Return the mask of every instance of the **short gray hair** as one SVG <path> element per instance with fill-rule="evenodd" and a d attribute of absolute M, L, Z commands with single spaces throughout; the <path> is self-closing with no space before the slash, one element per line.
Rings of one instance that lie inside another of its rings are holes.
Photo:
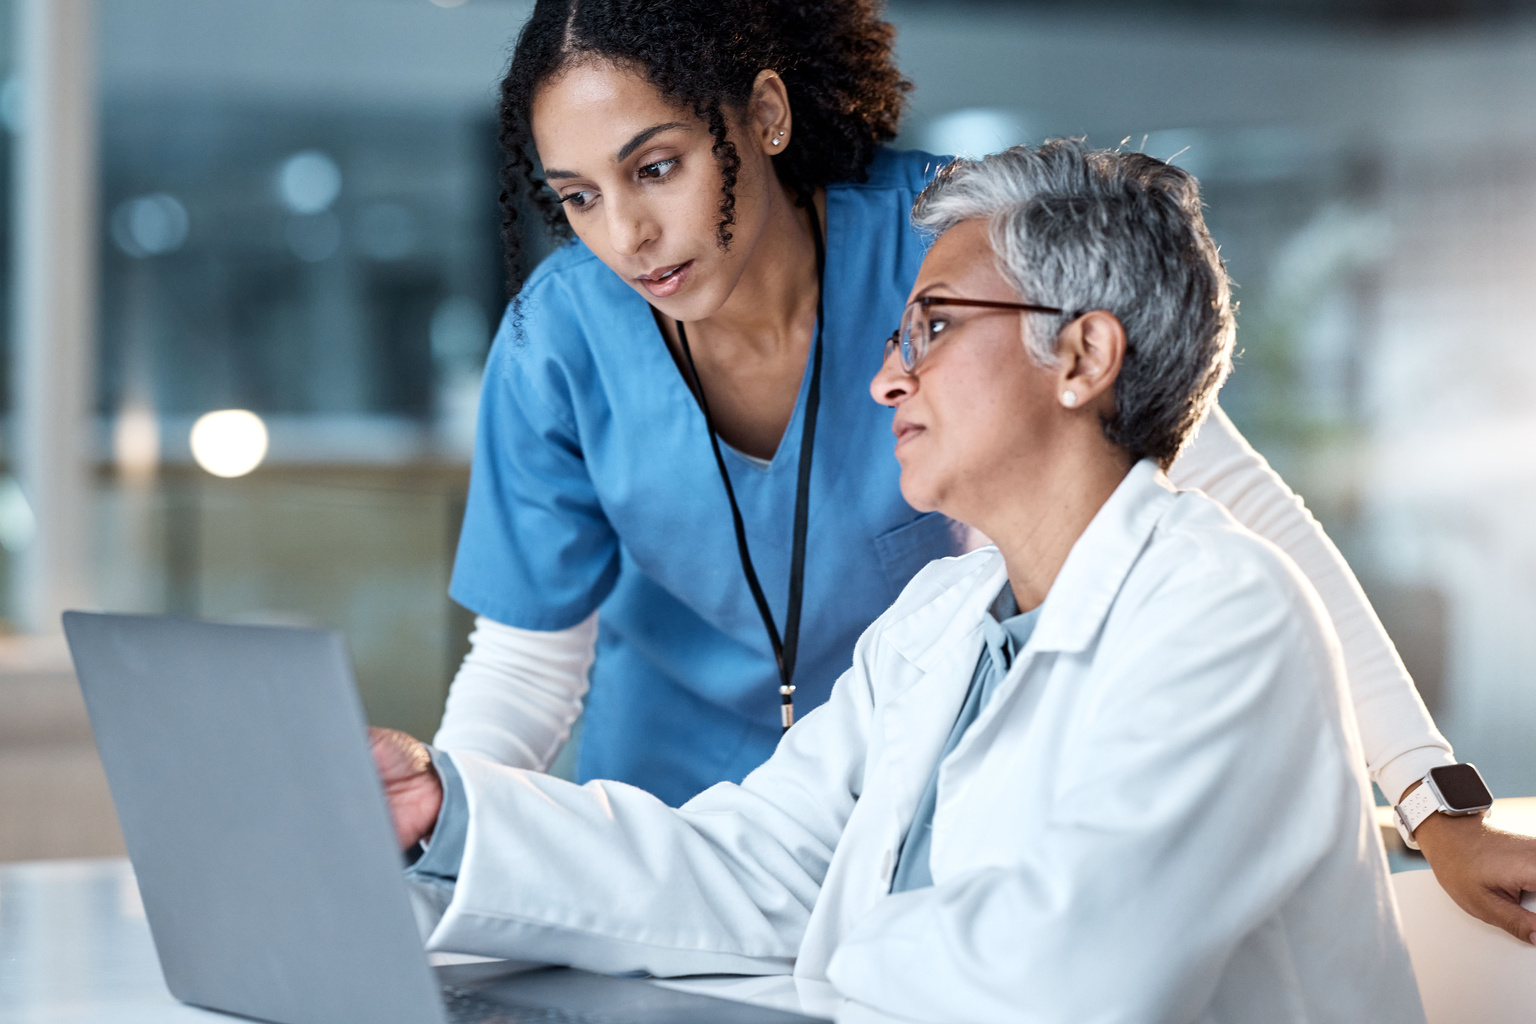
<path fill-rule="evenodd" d="M 1187 172 L 1140 153 L 1088 149 L 1081 140 L 1058 139 L 1034 148 L 1020 146 L 977 160 L 959 159 L 946 166 L 917 199 L 912 215 L 915 226 L 937 235 L 966 220 L 986 219 L 999 270 L 1024 301 L 1060 307 L 1066 315 L 1029 314 L 1025 345 L 1039 366 L 1054 366 L 1057 336 L 1072 316 L 1099 309 L 1115 314 L 1126 330 L 1128 346 L 1114 390 L 1115 410 L 1102 424 L 1107 438 L 1135 459 L 1152 458 L 1166 469 L 1205 417 L 1230 369 L 1235 323 L 1228 276 L 1204 222 L 1197 182 Z"/>

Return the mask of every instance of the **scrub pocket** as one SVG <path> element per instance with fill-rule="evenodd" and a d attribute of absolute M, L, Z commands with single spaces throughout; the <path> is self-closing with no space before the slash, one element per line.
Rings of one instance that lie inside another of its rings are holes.
<path fill-rule="evenodd" d="M 931 512 L 875 537 L 873 543 L 890 591 L 890 601 L 894 600 L 917 573 L 932 560 L 963 553 L 964 528 L 939 512 Z"/>

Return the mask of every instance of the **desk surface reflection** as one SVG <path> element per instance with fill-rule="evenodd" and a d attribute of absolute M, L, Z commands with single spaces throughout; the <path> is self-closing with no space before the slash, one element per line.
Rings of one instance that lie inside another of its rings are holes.
<path fill-rule="evenodd" d="M 234 1020 L 227 1016 L 178 1003 L 166 990 L 131 867 L 125 859 L 43 861 L 0 865 L 0 1024 L 184 1024 Z M 666 986 L 823 1017 L 833 1017 L 840 1001 L 826 984 L 799 982 L 787 977 L 750 978 L 720 977 L 657 982 Z"/>

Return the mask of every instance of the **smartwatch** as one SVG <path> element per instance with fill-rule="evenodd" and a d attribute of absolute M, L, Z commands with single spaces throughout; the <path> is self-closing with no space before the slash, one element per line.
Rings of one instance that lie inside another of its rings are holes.
<path fill-rule="evenodd" d="M 1451 816 L 1467 816 L 1491 809 L 1494 800 L 1476 767 L 1468 762 L 1433 768 L 1422 780 L 1422 784 L 1395 806 L 1394 821 L 1405 844 L 1412 850 L 1419 850 L 1419 845 L 1413 838 L 1413 832 L 1432 814 L 1438 812 Z"/>

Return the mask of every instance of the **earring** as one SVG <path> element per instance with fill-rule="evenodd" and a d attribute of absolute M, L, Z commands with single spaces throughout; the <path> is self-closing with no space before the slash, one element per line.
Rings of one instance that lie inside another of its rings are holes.
<path fill-rule="evenodd" d="M 777 134 L 777 136 L 771 140 L 771 144 L 775 146 L 780 145 L 785 132 L 781 129 Z"/>
<path fill-rule="evenodd" d="M 1067 390 L 1062 393 L 1061 397 L 1061 401 L 1064 406 L 1071 408 L 1075 406 L 1078 400 L 1075 392 L 1071 390 Z"/>

